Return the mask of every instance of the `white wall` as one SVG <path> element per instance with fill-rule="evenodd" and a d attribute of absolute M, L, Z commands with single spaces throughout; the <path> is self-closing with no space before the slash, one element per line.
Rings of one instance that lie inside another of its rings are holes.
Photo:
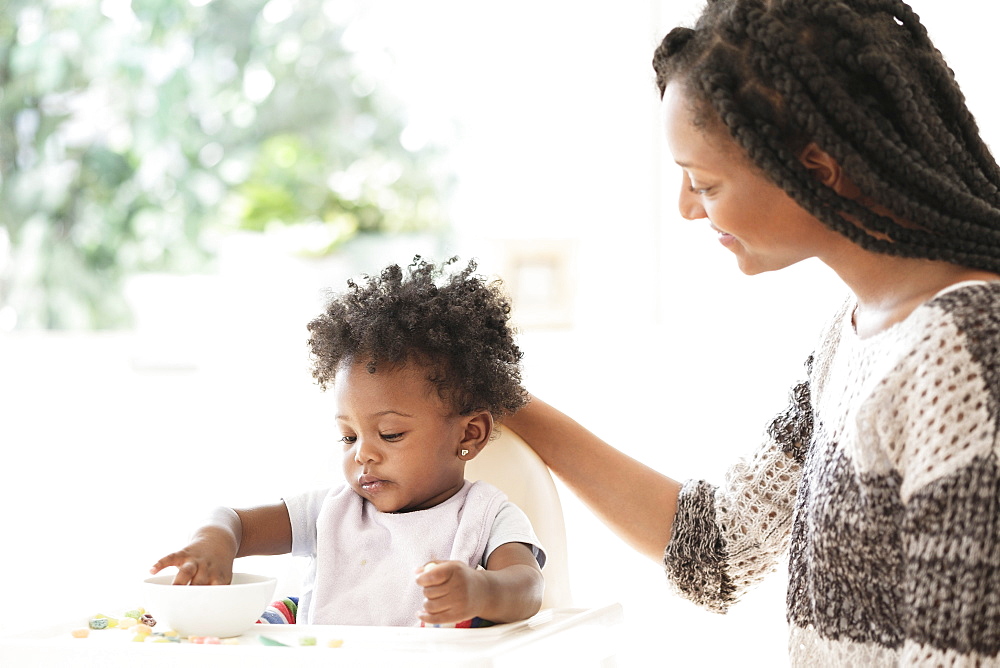
<path fill-rule="evenodd" d="M 662 149 L 649 58 L 664 30 L 691 16 L 700 3 L 689 0 L 477 3 L 441 0 L 385 2 L 367 4 L 370 38 L 392 44 L 398 60 L 386 70 L 429 134 L 458 132 L 463 141 L 455 163 L 461 178 L 456 211 L 461 233 L 452 250 L 493 263 L 497 238 L 560 238 L 579 245 L 575 329 L 523 333 L 528 387 L 624 450 L 676 478 L 701 477 L 719 481 L 726 466 L 754 444 L 771 414 L 780 408 L 822 321 L 843 292 L 825 269 L 808 263 L 777 274 L 745 278 L 703 225 L 682 220 L 674 213 L 678 176 Z M 0 468 L 0 504 L 6 510 L 0 568 L 5 599 L 46 603 L 46 616 L 126 602 L 154 558 L 182 544 L 201 513 L 214 505 L 267 501 L 339 475 L 331 450 L 326 396 L 311 385 L 306 366 L 303 331 L 277 294 L 260 294 L 223 281 L 202 320 L 173 337 L 196 365 L 193 369 L 138 369 L 132 362 L 158 349 L 134 335 L 0 334 L 0 447 L 8 459 Z M 783 584 L 780 573 L 725 618 L 707 614 L 668 595 L 658 568 L 630 552 L 571 497 L 565 496 L 575 593 L 580 606 L 622 601 L 629 616 L 630 652 L 673 652 L 679 663 L 715 664 L 754 656 L 761 665 L 784 662 Z M 989 43 L 1000 9 L 974 0 L 914 1 L 958 75 L 987 137 L 998 145 L 997 95 L 980 45 Z M 272 329 L 234 338 L 237 304 L 258 306 L 253 322 Z M 42 621 L 33 616 L 15 621 L 26 626 Z"/>

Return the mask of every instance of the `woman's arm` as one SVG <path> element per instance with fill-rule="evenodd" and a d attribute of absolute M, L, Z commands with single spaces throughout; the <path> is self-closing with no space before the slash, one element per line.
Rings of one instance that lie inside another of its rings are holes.
<path fill-rule="evenodd" d="M 504 425 L 514 431 L 532 447 L 551 470 L 604 522 L 636 550 L 658 562 L 662 561 L 665 548 L 669 541 L 681 485 L 610 446 L 569 417 L 534 396 L 528 405 L 504 421 Z"/>
<path fill-rule="evenodd" d="M 240 556 L 284 554 L 290 551 L 292 539 L 290 519 L 284 502 L 246 509 L 218 508 L 212 512 L 204 525 L 195 531 L 191 541 L 187 546 L 158 560 L 149 571 L 154 574 L 167 567 L 174 566 L 179 568 L 172 584 L 227 584 L 231 582 L 233 560 Z"/>

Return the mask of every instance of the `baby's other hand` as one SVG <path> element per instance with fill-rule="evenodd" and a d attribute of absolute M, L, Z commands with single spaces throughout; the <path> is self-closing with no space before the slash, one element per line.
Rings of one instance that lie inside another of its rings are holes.
<path fill-rule="evenodd" d="M 487 589 L 484 574 L 459 561 L 445 561 L 443 562 L 431 562 L 419 569 L 416 584 L 423 588 L 425 597 L 423 609 L 418 613 L 418 617 L 426 624 L 437 624 L 458 623 L 477 616 Z"/>
<path fill-rule="evenodd" d="M 223 585 L 231 583 L 233 562 L 235 554 L 210 540 L 201 539 L 193 542 L 181 550 L 168 554 L 156 562 L 150 569 L 150 573 L 155 574 L 168 567 L 173 566 L 179 568 L 171 584 L 178 585 Z"/>

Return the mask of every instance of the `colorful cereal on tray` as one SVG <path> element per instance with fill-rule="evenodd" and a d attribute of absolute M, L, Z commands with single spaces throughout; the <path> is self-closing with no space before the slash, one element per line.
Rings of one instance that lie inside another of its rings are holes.
<path fill-rule="evenodd" d="M 114 628 L 127 629 L 141 626 L 148 632 L 156 623 L 155 619 L 142 608 L 137 608 L 124 613 L 121 619 L 104 614 L 95 614 L 87 620 L 87 629 L 76 629 L 71 632 L 74 637 L 83 638 L 88 637 L 90 631 L 101 631 Z"/>

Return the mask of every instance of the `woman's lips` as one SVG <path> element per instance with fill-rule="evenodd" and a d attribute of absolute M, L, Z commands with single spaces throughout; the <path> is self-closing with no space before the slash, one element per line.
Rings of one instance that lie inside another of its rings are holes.
<path fill-rule="evenodd" d="M 728 233 L 724 232 L 713 225 L 711 228 L 717 235 L 718 240 L 723 246 L 728 246 L 735 242 L 735 237 Z"/>

